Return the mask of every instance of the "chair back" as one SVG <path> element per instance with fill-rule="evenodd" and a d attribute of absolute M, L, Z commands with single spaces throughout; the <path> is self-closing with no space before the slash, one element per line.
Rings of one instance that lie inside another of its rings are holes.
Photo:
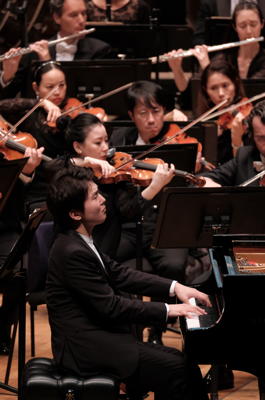
<path fill-rule="evenodd" d="M 50 247 L 52 243 L 54 235 L 54 225 L 53 221 L 46 221 L 41 223 L 35 233 L 29 250 L 28 257 L 28 265 L 27 276 L 28 288 L 29 294 L 45 290 L 46 279 L 48 267 L 48 259 Z"/>

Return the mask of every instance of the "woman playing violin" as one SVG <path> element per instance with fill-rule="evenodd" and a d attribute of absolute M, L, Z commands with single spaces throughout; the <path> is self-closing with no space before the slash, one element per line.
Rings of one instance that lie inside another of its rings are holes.
<path fill-rule="evenodd" d="M 111 184 L 103 184 L 99 182 L 100 189 L 106 199 L 106 204 L 108 211 L 108 216 L 104 224 L 97 227 L 96 232 L 96 237 L 99 247 L 108 254 L 115 257 L 120 238 L 121 222 L 122 218 L 134 220 L 143 213 L 145 209 L 151 207 L 151 201 L 155 196 L 172 178 L 174 174 L 173 169 L 164 164 L 159 166 L 148 186 L 140 190 L 128 182 L 122 182 Z M 88 167 L 92 167 L 96 174 L 107 177 L 114 171 L 114 167 L 107 161 L 107 157 L 109 148 L 108 137 L 105 127 L 96 116 L 86 113 L 82 113 L 73 119 L 66 117 L 61 117 L 58 123 L 58 128 L 65 133 L 66 142 L 69 156 L 65 158 L 78 166 Z M 54 166 L 58 165 L 57 161 Z"/>
<path fill-rule="evenodd" d="M 232 65 L 219 60 L 211 62 L 203 72 L 201 80 L 201 87 L 202 91 L 198 97 L 198 115 L 209 108 L 213 105 L 218 104 L 225 99 L 227 99 L 227 104 L 223 107 L 226 107 L 241 100 L 244 94 L 241 81 L 237 74 L 236 70 Z M 239 108 L 233 113 L 221 115 L 217 121 L 218 127 L 218 137 L 217 160 L 220 165 L 231 159 L 235 155 L 237 150 L 243 143 L 247 139 L 244 135 L 245 131 L 244 120 L 251 110 L 252 105 Z"/>
<path fill-rule="evenodd" d="M 53 158 L 64 153 L 64 139 L 62 134 L 58 134 L 55 123 L 62 111 L 68 110 L 77 105 L 83 105 L 76 98 L 67 98 L 67 85 L 64 72 L 60 64 L 54 61 L 48 61 L 38 66 L 35 70 L 32 86 L 37 98 L 42 100 L 52 89 L 56 89 L 49 98 L 43 101 L 40 107 L 36 110 L 29 117 L 20 127 L 21 130 L 31 133 L 37 141 L 39 146 L 45 146 L 45 154 Z M 36 103 L 35 99 L 19 99 L 0 100 L 0 113 L 2 113 L 6 120 L 12 123 L 17 122 L 18 119 Z M 78 112 L 98 112 L 98 116 L 104 118 L 104 109 L 86 109 L 81 107 Z M 68 115 L 75 116 L 77 112 Z"/>
<path fill-rule="evenodd" d="M 264 100 L 257 103 L 253 108 L 248 118 L 248 132 L 250 139 L 250 144 L 246 146 L 241 147 L 234 158 L 212 171 L 205 173 L 206 183 L 205 187 L 222 186 L 232 186 L 239 185 L 252 178 L 260 172 L 264 170 L 265 166 L 265 102 Z M 250 186 L 259 186 L 259 181 L 257 180 L 252 182 Z"/>

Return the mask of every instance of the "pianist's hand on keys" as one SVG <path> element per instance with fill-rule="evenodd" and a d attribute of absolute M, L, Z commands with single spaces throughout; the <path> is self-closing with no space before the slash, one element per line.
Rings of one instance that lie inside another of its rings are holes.
<path fill-rule="evenodd" d="M 178 299 L 184 303 L 182 304 L 169 304 L 169 310 L 168 317 L 185 316 L 191 319 L 195 315 L 203 315 L 207 312 L 202 308 L 196 305 L 191 305 L 189 299 L 192 298 L 196 298 L 202 304 L 211 308 L 211 304 L 208 295 L 197 290 L 198 289 L 188 287 L 177 282 L 175 286 L 175 293 Z"/>

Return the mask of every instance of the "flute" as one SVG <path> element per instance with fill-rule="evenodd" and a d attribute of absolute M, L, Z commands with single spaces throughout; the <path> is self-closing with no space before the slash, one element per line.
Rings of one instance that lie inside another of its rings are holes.
<path fill-rule="evenodd" d="M 246 45 L 264 40 L 264 36 L 259 36 L 261 37 L 253 38 L 249 38 L 241 41 L 235 42 L 226 43 L 219 45 L 207 46 L 208 48 L 208 52 L 220 51 L 222 50 L 229 49 L 235 47 Z M 192 50 L 190 49 L 174 55 L 169 55 L 165 54 L 157 57 L 150 57 L 149 60 L 154 64 L 158 62 L 165 62 L 171 59 L 181 58 L 186 57 L 193 56 Z"/>
<path fill-rule="evenodd" d="M 81 36 L 89 34 L 95 31 L 95 28 L 89 28 L 91 29 L 86 29 L 73 34 L 68 36 L 53 40 L 48 42 L 48 46 L 50 47 L 55 45 L 64 41 L 75 39 Z M 29 47 L 23 48 L 9 55 L 6 54 L 0 55 L 0 62 L 4 61 L 5 60 L 10 59 L 14 57 L 20 56 L 31 53 L 33 51 L 30 46 Z"/>

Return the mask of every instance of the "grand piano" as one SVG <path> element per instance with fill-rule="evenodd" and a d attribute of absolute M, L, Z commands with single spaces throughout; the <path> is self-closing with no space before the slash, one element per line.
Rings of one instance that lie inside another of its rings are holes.
<path fill-rule="evenodd" d="M 219 364 L 228 364 L 229 368 L 249 372 L 257 376 L 259 381 L 260 399 L 265 400 L 265 306 L 264 302 L 265 280 L 265 188 L 235 188 L 166 188 L 161 199 L 156 231 L 153 240 L 153 246 L 158 248 L 185 247 L 208 247 L 211 265 L 208 277 L 195 287 L 209 294 L 213 306 L 207 310 L 207 315 L 191 318 L 183 318 L 181 323 L 184 339 L 185 352 L 199 364 L 212 364 L 215 372 Z M 218 399 L 216 373 L 213 380 L 211 399 Z M 195 299 L 191 299 L 192 304 L 196 304 Z"/>
<path fill-rule="evenodd" d="M 265 236 L 235 235 L 216 235 L 213 239 L 213 246 L 209 251 L 212 268 L 209 278 L 196 287 L 209 294 L 213 306 L 207 309 L 208 315 L 183 319 L 181 324 L 185 340 L 185 351 L 195 361 L 202 364 L 228 364 L 230 368 L 249 372 L 257 376 L 259 380 L 260 399 L 265 400 L 265 311 L 264 300 L 265 278 Z M 216 400 L 219 396 L 214 393 L 211 398 Z M 197 304 L 195 299 L 190 299 L 191 304 Z"/>

